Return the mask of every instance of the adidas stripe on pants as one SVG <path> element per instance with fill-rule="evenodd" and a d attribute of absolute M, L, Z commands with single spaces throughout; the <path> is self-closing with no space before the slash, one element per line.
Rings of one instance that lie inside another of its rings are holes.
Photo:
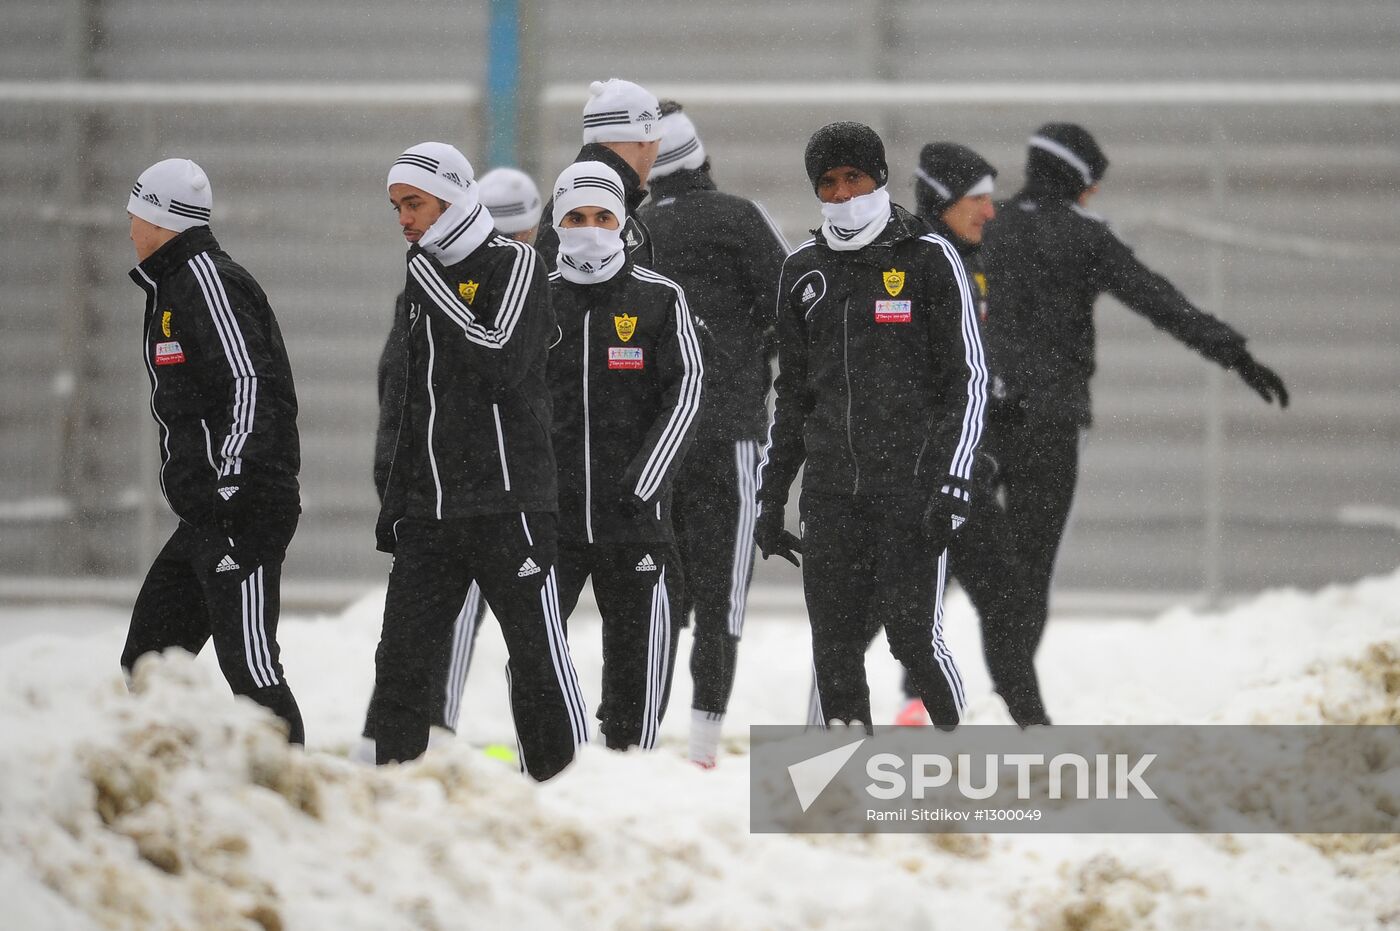
<path fill-rule="evenodd" d="M 455 733 L 458 726 L 466 680 L 472 661 L 476 640 L 485 617 L 486 605 L 479 586 L 473 581 L 454 623 L 449 648 L 434 658 L 433 675 L 433 690 L 442 697 L 432 721 L 433 725 Z M 361 735 L 368 738 L 372 737 L 378 712 L 378 692 L 372 694 Z"/>
<path fill-rule="evenodd" d="M 683 623 L 694 614 L 690 660 L 693 689 L 692 708 L 712 714 L 724 715 L 732 689 L 754 561 L 753 535 L 757 511 L 758 442 L 741 440 L 725 445 L 695 446 L 688 453 L 675 486 L 672 516 L 685 576 L 685 603 L 676 616 Z"/>
<path fill-rule="evenodd" d="M 386 599 L 383 629 L 376 655 L 376 710 L 372 735 L 379 763 L 416 759 L 426 749 L 430 726 L 442 701 L 433 672 L 437 659 L 449 650 L 454 625 L 474 578 L 498 622 L 507 648 L 510 701 L 525 769 L 537 780 L 549 779 L 572 761 L 576 745 L 588 740 L 587 715 L 558 610 L 556 562 L 556 518 L 548 513 L 513 513 L 447 520 L 405 518 L 398 523 L 397 540 Z"/>
<path fill-rule="evenodd" d="M 965 702 L 962 679 L 941 634 L 942 597 L 946 572 L 946 553 L 933 550 L 921 527 L 926 496 L 842 496 L 803 491 L 801 498 L 804 591 L 811 629 L 820 721 L 858 721 L 872 725 L 865 659 L 874 619 L 882 620 L 893 656 L 905 667 L 912 688 L 923 701 L 934 725 L 956 725 Z"/>
<path fill-rule="evenodd" d="M 672 614 L 679 592 L 674 555 L 670 543 L 588 543 L 581 541 L 560 541 L 560 604 L 565 620 L 572 613 L 584 585 L 591 576 L 594 594 L 602 619 L 603 660 L 602 693 L 597 714 L 608 748 L 655 748 L 668 700 L 679 626 Z"/>
<path fill-rule="evenodd" d="M 281 514 L 247 528 L 239 549 L 233 550 L 225 539 L 182 522 L 153 561 L 136 600 L 120 665 L 129 673 L 141 656 L 176 646 L 196 655 L 212 639 L 221 670 L 234 693 L 253 699 L 286 721 L 292 743 L 305 742 L 300 711 L 283 673 L 277 637 L 281 564 L 297 523 L 298 512 L 294 501 Z"/>

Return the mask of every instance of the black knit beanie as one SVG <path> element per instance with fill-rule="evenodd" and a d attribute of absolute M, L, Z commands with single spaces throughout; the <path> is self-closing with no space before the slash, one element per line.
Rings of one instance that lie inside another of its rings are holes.
<path fill-rule="evenodd" d="M 867 125 L 850 121 L 841 121 L 828 124 L 816 131 L 810 139 L 805 152 L 805 166 L 814 191 L 821 176 L 835 167 L 850 166 L 862 170 L 876 181 L 877 187 L 883 187 L 889 178 L 883 143 L 876 132 Z"/>
<path fill-rule="evenodd" d="M 964 146 L 948 142 L 926 144 L 921 150 L 916 174 L 915 187 L 918 214 L 924 217 L 935 218 L 965 195 L 970 189 L 984 178 L 997 176 L 997 170 L 976 152 Z"/>
<path fill-rule="evenodd" d="M 1029 186 L 1062 194 L 1069 197 L 1076 197 L 1103 177 L 1109 164 L 1108 160 L 1090 133 L 1079 125 L 1070 123 L 1049 123 L 1040 127 L 1029 141 L 1026 175 Z"/>

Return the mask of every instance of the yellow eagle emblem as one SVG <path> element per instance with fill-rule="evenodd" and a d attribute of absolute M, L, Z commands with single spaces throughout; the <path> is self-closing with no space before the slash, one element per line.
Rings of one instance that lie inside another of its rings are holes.
<path fill-rule="evenodd" d="M 467 301 L 469 305 L 473 303 L 478 287 L 478 283 L 474 281 L 470 280 L 464 283 L 460 283 L 458 288 L 460 296 Z"/>
<path fill-rule="evenodd" d="M 905 272 L 896 270 L 892 268 L 889 271 L 882 273 L 883 283 L 888 294 L 892 297 L 897 297 L 902 290 L 905 280 Z"/>
<path fill-rule="evenodd" d="M 624 314 L 614 316 L 615 329 L 620 340 L 625 343 L 629 341 L 635 332 L 637 320 L 637 316 L 631 316 Z"/>
<path fill-rule="evenodd" d="M 172 312 L 169 310 L 162 312 L 161 327 L 162 334 L 167 338 L 171 338 L 171 324 Z"/>

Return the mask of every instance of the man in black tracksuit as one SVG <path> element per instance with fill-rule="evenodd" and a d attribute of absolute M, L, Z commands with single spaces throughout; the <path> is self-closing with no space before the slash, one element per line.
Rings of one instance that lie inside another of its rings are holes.
<path fill-rule="evenodd" d="M 1092 422 L 1089 383 L 1095 369 L 1094 303 L 1106 292 L 1209 360 L 1233 371 L 1267 401 L 1287 406 L 1288 394 L 1279 376 L 1253 358 L 1241 333 L 1190 303 L 1171 283 L 1142 264 L 1102 220 L 1083 206 L 1097 188 L 1109 163 L 1090 133 L 1075 124 L 1053 123 L 1042 126 L 1030 140 L 1024 189 L 998 210 L 998 217 L 987 226 L 985 253 L 992 307 L 984 328 L 993 378 L 989 431 L 999 467 L 998 486 L 1003 495 L 1012 556 L 1025 572 L 1014 649 L 1019 654 L 1008 661 L 1025 669 L 1031 666 L 1047 618 L 1050 581 L 1077 482 L 1080 435 Z M 1049 722 L 1038 691 L 1018 697 L 1017 721 Z"/>
<path fill-rule="evenodd" d="M 715 189 L 706 152 L 691 120 L 674 101 L 662 101 L 662 144 L 650 177 L 651 203 L 642 209 L 656 256 L 656 269 L 682 285 L 692 306 L 703 310 L 708 341 L 702 343 L 707 369 L 705 398 L 694 443 L 677 476 L 673 514 L 681 562 L 685 570 L 685 600 L 676 616 L 685 625 L 693 609 L 696 621 L 690 662 L 693 684 L 690 758 L 705 768 L 715 764 L 722 722 L 730 697 L 753 565 L 753 543 L 759 451 L 766 433 L 770 362 L 776 351 L 773 315 L 779 274 L 788 246 L 759 204 Z"/>
<path fill-rule="evenodd" d="M 567 167 L 556 182 L 552 221 L 560 236 L 559 269 L 549 277 L 559 336 L 549 355 L 549 382 L 555 408 L 554 437 L 560 480 L 560 606 L 567 619 L 590 575 L 602 620 L 603 683 L 598 715 L 608 747 L 653 749 L 664 712 L 678 629 L 672 621 L 675 565 L 671 486 L 691 438 L 700 403 L 704 364 L 682 289 L 671 280 L 632 263 L 620 234 L 626 211 L 620 178 L 601 162 L 580 162 Z"/>
<path fill-rule="evenodd" d="M 128 677 L 140 656 L 176 646 L 197 654 L 212 637 L 222 671 L 234 692 L 267 707 L 286 722 L 291 743 L 304 743 L 303 720 L 283 672 L 277 640 L 281 564 L 299 517 L 297 402 L 290 367 L 277 321 L 259 284 L 221 249 L 208 226 L 213 200 L 207 176 L 193 161 L 169 158 L 144 171 L 129 196 L 128 211 L 139 263 L 129 276 L 145 293 L 145 365 L 152 385 L 151 408 L 161 433 L 161 490 L 180 523 L 149 569 L 137 598 L 121 663 Z"/>
<path fill-rule="evenodd" d="M 806 553 L 803 580 L 811 626 L 821 722 L 871 723 L 864 664 L 868 617 L 883 621 L 891 646 L 937 726 L 956 726 L 964 701 L 961 680 L 940 632 L 947 544 L 967 513 L 985 395 L 985 376 L 973 294 L 954 246 L 889 201 L 883 143 L 871 128 L 855 123 L 833 123 L 813 134 L 804 161 L 826 219 L 816 237 L 793 252 L 784 263 L 778 301 L 779 373 L 770 448 L 761 472 L 756 540 L 765 557 L 776 553 L 797 562 L 792 550 Z M 800 541 L 784 529 L 783 511 L 789 487 L 805 459 Z"/>
<path fill-rule="evenodd" d="M 436 702 L 431 693 L 433 659 L 447 651 L 447 638 L 473 578 L 500 623 L 509 654 L 507 675 L 523 765 L 534 779 L 548 779 L 571 762 L 577 744 L 587 739 L 586 713 L 558 613 L 556 563 L 557 484 L 550 436 L 551 409 L 544 373 L 548 342 L 554 328 L 544 272 L 531 248 L 494 233 L 489 212 L 479 205 L 470 165 L 455 147 L 425 142 L 406 151 L 390 169 L 389 194 L 410 245 L 405 293 L 407 337 L 403 362 L 406 391 L 377 531 L 379 547 L 395 556 L 386 599 L 384 629 L 376 656 L 376 752 L 379 763 L 414 759 L 424 751 Z"/>
<path fill-rule="evenodd" d="M 402 362 L 406 346 L 408 316 L 402 292 L 396 299 L 390 330 L 377 367 L 379 411 L 373 469 L 375 488 L 382 505 L 398 435 L 399 419 L 405 388 Z M 433 687 L 442 698 L 433 719 L 434 726 L 456 733 L 465 683 L 486 609 L 479 585 L 473 580 L 453 627 L 450 649 L 434 659 Z M 534 241 L 541 208 L 538 193 L 531 178 L 517 170 L 503 167 L 489 172 L 480 180 L 481 200 L 494 221 L 498 232 L 528 245 Z M 376 704 L 372 696 L 362 734 L 365 739 L 356 758 L 372 763 L 375 753 L 371 737 Z M 508 219 L 500 219 L 503 210 Z"/>
<path fill-rule="evenodd" d="M 997 492 L 998 445 L 1011 439 L 992 430 L 989 422 L 980 446 L 969 522 L 956 536 L 949 550 L 949 573 L 964 589 L 979 616 L 984 654 L 996 691 L 1002 696 L 1014 720 L 1023 726 L 1045 722 L 1035 670 L 1017 646 L 1025 640 L 1020 628 L 1026 621 L 1015 597 L 1025 588 L 1021 564 L 1015 558 L 1011 540 L 1017 529 L 1009 524 Z M 941 141 L 923 146 L 916 175 L 915 189 L 918 215 L 936 232 L 955 246 L 969 274 L 985 339 L 989 310 L 988 286 L 981 255 L 985 227 L 996 216 L 992 198 L 996 169 L 970 148 Z M 906 707 L 897 723 L 917 723 L 923 712 L 921 704 L 916 708 Z M 992 380 L 997 374 L 988 362 Z"/>
<path fill-rule="evenodd" d="M 648 196 L 648 175 L 657 156 L 661 132 L 659 103 L 654 95 L 632 82 L 615 79 L 590 84 L 590 97 L 583 111 L 583 145 L 573 162 L 597 161 L 605 164 L 619 176 L 624 188 L 627 217 L 621 234 L 628 253 L 644 267 L 651 267 L 654 259 L 649 230 L 636 212 Z M 555 268 L 560 238 L 549 220 L 553 215 L 553 195 L 553 191 L 542 209 L 544 218 L 534 246 L 547 268 Z"/>

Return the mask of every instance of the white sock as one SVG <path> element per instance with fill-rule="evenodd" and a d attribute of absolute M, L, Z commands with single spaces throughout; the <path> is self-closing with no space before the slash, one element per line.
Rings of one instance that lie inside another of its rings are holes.
<path fill-rule="evenodd" d="M 724 715 L 692 709 L 689 745 L 689 760 L 699 763 L 714 764 L 717 759 L 718 747 Z"/>

